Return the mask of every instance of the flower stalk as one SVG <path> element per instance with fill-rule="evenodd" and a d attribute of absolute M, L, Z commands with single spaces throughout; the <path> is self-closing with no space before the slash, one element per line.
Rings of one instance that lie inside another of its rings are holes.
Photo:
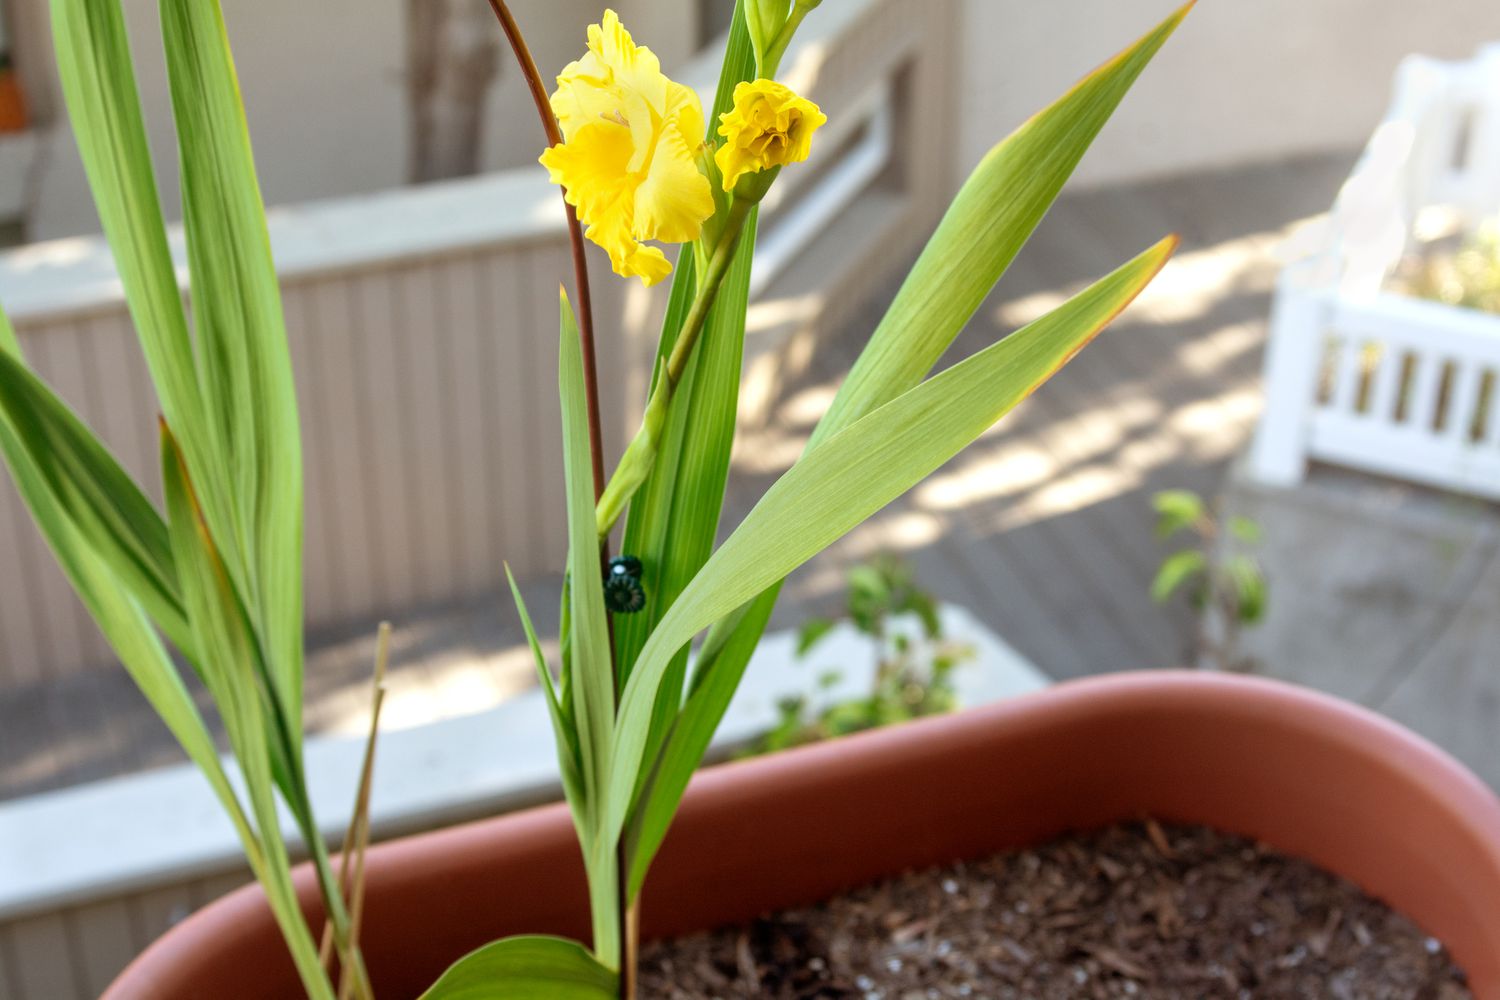
<path fill-rule="evenodd" d="M 598 531 L 601 539 L 607 538 L 634 494 L 648 476 L 653 465 L 669 405 L 703 329 L 737 250 L 745 225 L 756 202 L 736 196 L 732 200 L 726 217 L 723 231 L 708 258 L 708 263 L 698 283 L 696 294 L 666 362 L 659 369 L 642 422 L 599 500 L 597 508 Z"/>
<path fill-rule="evenodd" d="M 602 494 L 605 478 L 593 317 L 583 233 L 576 209 L 564 194 L 576 289 L 576 309 L 584 371 L 590 442 L 590 451 L 596 499 Z M 542 76 L 516 21 L 504 0 L 489 0 L 491 7 L 505 34 L 528 87 L 550 147 L 561 145 L 563 141 L 561 127 L 552 108 Z M 609 555 L 605 551 L 602 556 L 606 563 Z"/>

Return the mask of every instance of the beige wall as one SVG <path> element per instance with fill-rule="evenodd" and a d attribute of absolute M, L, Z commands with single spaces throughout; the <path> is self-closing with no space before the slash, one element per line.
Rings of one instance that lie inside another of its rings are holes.
<path fill-rule="evenodd" d="M 1139 84 L 1079 171 L 1080 182 L 1094 183 L 1361 144 L 1385 105 L 1395 64 L 1409 50 L 1450 57 L 1468 55 L 1480 41 L 1500 37 L 1500 4 L 1485 0 L 1204 0 Z M 405 0 L 236 0 L 224 4 L 240 66 L 267 199 L 274 204 L 387 188 L 405 180 L 407 121 L 403 90 Z M 955 183 L 994 141 L 1173 8 L 1176 0 L 961 0 L 966 23 L 956 70 L 960 86 Z M 41 179 L 31 233 L 37 238 L 97 230 L 70 138 L 60 133 Z M 506 63 L 488 102 L 483 160 L 491 170 L 529 163 L 537 149 L 532 112 L 515 72 Z M 158 164 L 168 191 L 176 181 L 154 3 L 126 3 Z M 598 14 L 598 0 L 522 0 L 514 5 L 548 74 L 577 53 L 583 25 Z M 697 32 L 698 0 L 620 0 L 615 4 L 641 40 L 655 46 L 668 66 L 682 62 Z M 43 0 L 19 0 L 18 18 L 39 108 L 53 108 Z"/>
<path fill-rule="evenodd" d="M 1280 157 L 1294 153 L 1361 146 L 1387 104 L 1392 74 L 1401 56 L 1414 51 L 1441 57 L 1465 57 L 1484 41 L 1500 38 L 1500 4 L 1492 0 L 1202 0 L 1126 101 L 1079 170 L 1079 182 L 1099 182 Z M 1176 7 L 1176 0 L 963 0 L 964 14 L 958 169 L 965 173 L 996 140 L 1063 91 L 1073 80 L 1131 41 Z"/>
<path fill-rule="evenodd" d="M 223 5 L 236 57 L 267 203 L 280 204 L 386 189 L 404 183 L 407 167 L 408 120 L 404 89 L 406 0 L 226 0 Z M 29 236 L 37 239 L 97 232 L 98 227 L 74 144 L 64 125 L 53 129 L 45 169 L 37 173 Z M 155 2 L 124 2 L 158 172 L 168 205 L 175 203 L 175 150 Z M 489 170 L 533 163 L 540 147 L 535 113 L 522 82 L 506 58 L 487 104 L 482 159 Z M 585 26 L 603 7 L 593 0 L 522 0 L 513 4 L 540 66 L 548 77 L 583 48 Z M 614 4 L 642 41 L 653 45 L 669 66 L 685 60 L 697 30 L 694 0 L 619 0 Z M 11 0 L 17 7 L 18 46 L 33 104 L 54 127 L 61 116 L 44 0 Z"/>

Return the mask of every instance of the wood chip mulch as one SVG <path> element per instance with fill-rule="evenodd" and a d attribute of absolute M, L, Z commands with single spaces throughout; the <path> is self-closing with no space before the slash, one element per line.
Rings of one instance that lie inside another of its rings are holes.
<path fill-rule="evenodd" d="M 1003 1000 L 1090 1000 L 1120 997 L 1178 1000 L 1293 998 L 1325 1000 L 1470 1000 L 1471 992 L 1442 947 L 1402 917 L 1334 875 L 1250 841 L 1201 828 L 1165 826 L 1149 821 L 1056 841 L 1038 849 L 898 877 L 805 909 L 792 910 L 740 927 L 649 945 L 642 954 L 640 994 L 651 1000 L 770 998 L 806 1000 L 930 1000 L 934 998 L 993 998 Z"/>

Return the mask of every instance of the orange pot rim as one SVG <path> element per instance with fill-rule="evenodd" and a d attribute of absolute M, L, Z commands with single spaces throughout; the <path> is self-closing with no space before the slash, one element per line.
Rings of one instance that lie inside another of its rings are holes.
<path fill-rule="evenodd" d="M 694 780 L 647 885 L 644 922 L 649 937 L 744 920 L 766 910 L 808 903 L 883 875 L 1021 846 L 1075 828 L 1103 825 L 1144 813 L 1253 836 L 1355 881 L 1449 944 L 1482 1000 L 1500 1000 L 1500 799 L 1465 767 L 1427 740 L 1370 711 L 1317 692 L 1265 679 L 1184 671 L 1153 671 L 1078 679 L 996 704 L 704 770 Z M 494 936 L 531 931 L 587 936 L 586 906 L 571 819 L 561 803 L 379 844 L 370 850 L 366 953 L 377 981 L 397 984 L 390 996 L 413 995 L 449 962 Z M 220 1000 L 267 994 L 234 990 L 235 976 L 291 963 L 269 957 L 280 944 L 258 888 L 251 885 L 199 911 L 149 947 L 105 993 L 105 1000 L 177 1000 L 209 981 Z M 311 912 L 318 911 L 309 871 L 301 870 L 298 885 Z"/>

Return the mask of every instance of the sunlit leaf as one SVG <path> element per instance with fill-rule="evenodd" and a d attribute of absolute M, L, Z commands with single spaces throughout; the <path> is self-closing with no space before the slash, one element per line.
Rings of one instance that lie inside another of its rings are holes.
<path fill-rule="evenodd" d="M 1130 302 L 1163 265 L 1177 243 L 1169 237 L 1047 315 L 882 406 L 816 446 L 775 483 L 684 592 L 644 647 L 621 701 L 608 792 L 609 830 L 622 829 L 645 748 L 642 725 L 654 706 L 658 685 L 672 658 L 701 630 L 731 613 L 941 466 L 1059 369 Z M 640 848 L 650 854 L 655 846 L 645 842 Z"/>
<path fill-rule="evenodd" d="M 1205 509 L 1203 501 L 1197 494 L 1186 490 L 1165 490 L 1155 494 L 1152 499 L 1153 507 L 1158 516 L 1156 531 L 1159 538 L 1167 538 L 1198 523 L 1204 517 Z"/>
<path fill-rule="evenodd" d="M 813 434 L 810 448 L 916 385 L 933 367 L 1013 260 L 1126 92 L 1187 11 L 1185 6 L 1111 61 L 1100 67 L 994 148 L 974 170 Z M 665 770 L 696 768 L 770 617 L 780 590 L 779 580 L 754 598 L 753 605 L 713 625 L 704 647 L 718 651 L 712 659 L 701 657 L 695 668 L 692 696 L 672 730 L 672 744 L 656 752 Z M 657 817 L 640 820 L 643 827 L 664 827 L 689 776 L 661 774 L 653 778 L 653 789 L 640 809 Z M 704 677 L 709 669 L 724 676 Z"/>
<path fill-rule="evenodd" d="M 233 521 L 227 483 L 213 473 L 218 469 L 207 425 L 180 288 L 168 244 L 136 86 L 126 27 L 118 0 L 50 0 L 58 71 L 74 135 L 163 414 L 178 431 L 178 443 L 197 478 L 206 514 L 216 531 L 227 534 Z"/>
<path fill-rule="evenodd" d="M 277 706 L 289 731 L 300 732 L 302 695 L 302 468 L 296 397 L 279 291 L 238 83 L 217 0 L 161 0 L 162 30 L 179 147 L 183 207 L 207 432 L 217 438 L 215 450 L 229 481 L 238 531 L 232 540 L 211 520 L 222 547 L 240 546 L 244 552 L 227 559 L 260 639 Z"/>

